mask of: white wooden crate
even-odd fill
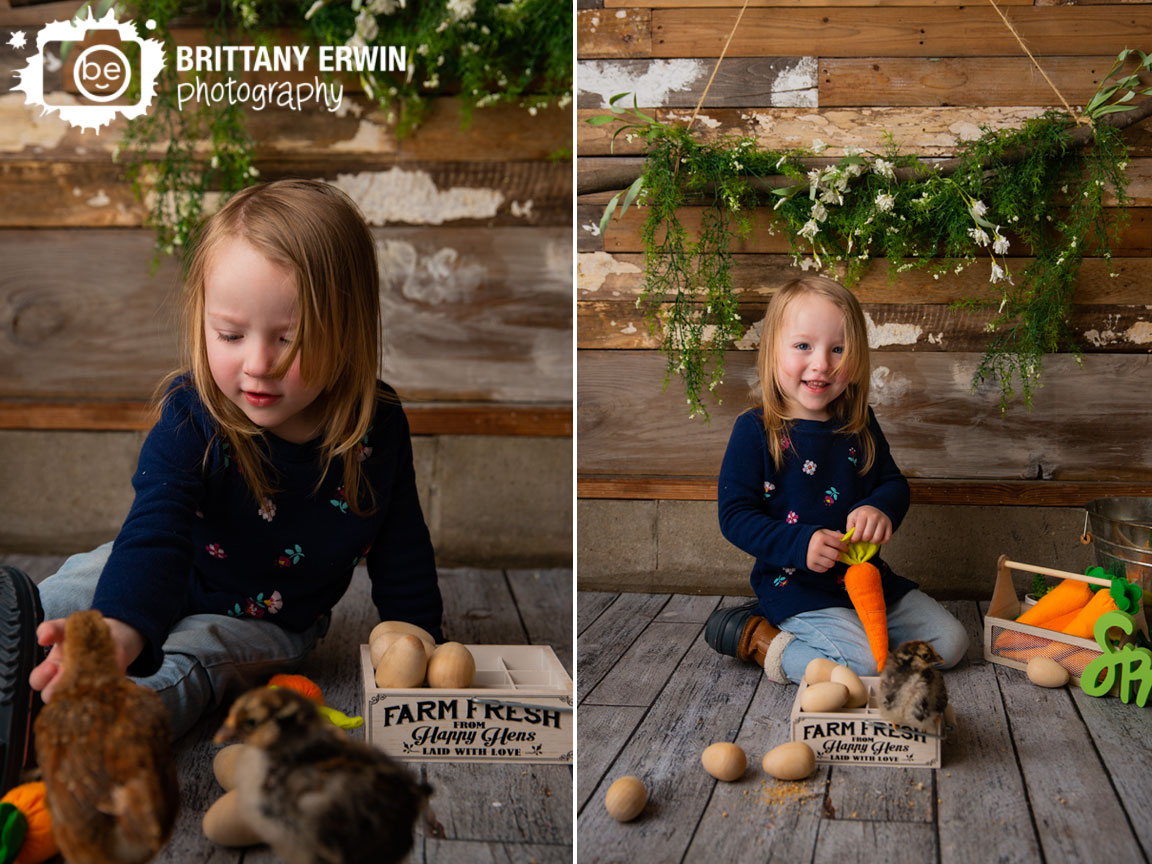
[[[464,689],[415,688],[407,689],[383,689],[376,687],[368,645],[361,645],[361,666],[364,695],[363,708],[367,740],[397,758],[410,761],[569,763],[573,762],[573,683],[549,645],[467,645],[476,662],[475,687]]]
[[[819,764],[843,764],[885,766],[939,767],[941,763],[941,726],[939,722],[933,736],[907,727],[893,725],[881,717],[877,705],[878,677],[861,677],[869,692],[869,702],[865,707],[825,712],[801,711],[800,706],[801,695],[807,690],[807,683],[801,680],[790,716],[791,739],[803,742],[811,747]]]

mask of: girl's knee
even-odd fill
[[[970,642],[968,634],[964,626],[953,617],[947,626],[942,628],[936,638],[932,640],[933,646],[941,657],[943,661],[941,667],[945,669],[953,668],[966,656]]]

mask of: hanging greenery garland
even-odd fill
[[[254,142],[247,128],[242,104],[229,101],[179,104],[173,21],[192,14],[204,24],[207,45],[244,44],[268,46],[283,40],[276,28],[286,28],[298,34],[301,45],[406,48],[407,72],[360,72],[360,83],[366,96],[380,105],[399,138],[411,134],[425,117],[432,98],[449,93],[458,99],[466,126],[474,109],[497,104],[519,105],[530,117],[551,104],[564,108],[572,101],[572,17],[568,7],[553,0],[320,0],[282,3],[277,0],[222,0],[218,4],[195,0],[101,0],[95,7],[99,16],[115,5],[121,18],[156,22],[149,35],[163,41],[169,60],[159,78],[155,103],[145,115],[130,121],[114,157],[123,163],[139,199],[148,203],[147,224],[156,230],[158,250],[171,254],[186,248],[204,213],[205,194],[211,189],[226,197],[257,180],[258,172],[253,164]],[[229,73],[213,73],[212,81],[227,81]]]
[[[1080,118],[1054,110],[1010,130],[983,129],[978,139],[961,143],[954,159],[933,162],[902,153],[894,140],[880,153],[849,149],[841,159],[823,159],[824,142],[792,150],[761,150],[751,137],[728,137],[712,142],[698,141],[686,128],[657,122],[636,107],[622,107],[624,93],[610,99],[611,114],[589,118],[592,125],[618,124],[613,136],[639,137],[647,144],[643,174],[608,203],[600,223],[601,234],[618,208],[622,215],[634,201],[647,209],[642,232],[646,255],[645,282],[637,302],[667,357],[665,387],[674,375],[683,378],[690,417],[709,417],[703,396],[723,383],[725,350],[744,333],[731,280],[732,243],[754,230],[754,209],[766,199],[772,204],[770,231],[786,234],[794,264],[802,270],[830,271],[851,287],[875,258],[887,258],[890,277],[913,268],[927,269],[938,280],[985,259],[999,299],[958,304],[968,308],[994,308],[986,349],[973,377],[973,388],[989,380],[999,385],[1003,411],[1017,392],[1029,406],[1047,354],[1068,350],[1080,357],[1068,322],[1086,238],[1091,238],[1090,254],[1104,257],[1111,271],[1111,247],[1125,218],[1127,150],[1115,115],[1128,111],[1131,123],[1152,114],[1152,100],[1132,105],[1135,95],[1152,95],[1137,76],[1152,67],[1152,55],[1125,49]],[[693,237],[680,221],[680,207],[704,204],[701,228]],[[1007,256],[1014,240],[1035,260],[1020,272],[1010,272]],[[1139,58],[1139,68],[1120,75],[1130,55]],[[1104,208],[1109,189],[1118,207]]]

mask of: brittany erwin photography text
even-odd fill
[[[326,82],[318,75],[310,82],[280,81],[254,84],[232,78],[225,81],[205,81],[198,73],[193,80],[180,82],[177,92],[178,106],[182,111],[186,102],[246,104],[256,111],[272,105],[298,111],[310,102],[321,103],[332,113],[339,109],[343,95],[343,83],[338,81]],[[280,73],[305,71],[311,46],[276,46],[228,45],[224,46],[178,46],[176,53],[177,72],[263,72]],[[407,50],[405,46],[372,46],[322,45],[317,52],[317,65],[320,73],[367,72],[403,72],[407,70]]]

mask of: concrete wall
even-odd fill
[[[751,594],[748,578],[753,559],[727,542],[719,531],[715,501],[653,501],[580,499],[576,508],[579,525],[577,555],[579,590],[667,591],[700,594]],[[1013,560],[1077,572],[1094,563],[1091,547],[1080,544],[1085,511],[1075,508],[986,507],[915,505],[883,554],[894,570],[920,583],[924,590],[938,599],[963,598],[990,600],[999,554],[1008,554]],[[1027,577],[1020,576],[1019,588],[1029,583]]]
[[[412,441],[421,502],[441,566],[571,566],[572,491],[571,438],[472,436],[415,436]],[[0,552],[64,554],[87,550],[115,536],[132,502],[131,478],[145,433],[121,432],[41,432],[1,431],[0,444]]]

